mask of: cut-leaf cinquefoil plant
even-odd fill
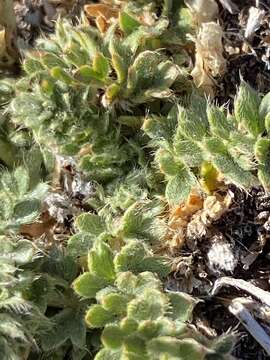
[[[160,170],[164,174],[167,181],[166,196],[170,203],[178,203],[184,200],[193,188],[199,185],[199,180],[203,180],[208,190],[212,191],[219,177],[228,183],[232,183],[247,190],[254,185],[261,183],[266,190],[270,190],[269,163],[270,152],[269,119],[269,93],[262,99],[247,83],[242,82],[235,100],[235,110],[233,115],[226,113],[225,109],[209,103],[204,99],[196,96],[191,97],[189,107],[176,106],[167,117],[149,116],[145,119],[143,126],[144,131],[151,137],[153,146],[157,149],[155,158]]]
[[[140,132],[140,127],[148,107],[152,107],[158,112],[175,92],[188,91],[189,83],[183,71],[162,48],[162,42],[155,43],[170,27],[169,16],[162,15],[149,25],[140,22],[127,13],[122,9],[117,20],[103,35],[84,21],[76,27],[63,20],[56,22],[56,34],[47,39],[40,39],[35,52],[29,52],[23,64],[25,75],[16,87],[16,96],[10,105],[11,116],[14,123],[31,129],[37,142],[55,154],[74,157],[82,170],[90,175],[92,179],[105,182],[126,173],[138,160],[139,155],[130,139],[141,149],[144,145],[144,137],[134,135]]]
[[[53,353],[56,359],[68,358],[75,360],[83,360],[95,347],[94,342],[91,343],[91,337],[84,321],[84,314],[90,303],[88,300],[81,301],[71,288],[70,285],[77,276],[77,263],[69,256],[64,255],[62,251],[55,248],[48,251],[46,255],[29,240],[0,236],[0,316],[1,320],[0,331],[0,350],[1,360],[51,359]]]
[[[184,358],[189,359],[207,359],[210,355],[214,359],[226,359],[232,346],[232,337],[220,338],[219,342],[225,341],[228,347],[217,346],[217,342],[209,341],[192,327],[188,323],[191,319],[193,309],[196,304],[196,300],[186,294],[174,292],[164,292],[163,287],[158,275],[164,275],[160,261],[157,257],[151,255],[143,243],[135,240],[128,243],[115,256],[109,246],[104,242],[97,240],[93,248],[88,255],[88,271],[79,276],[73,284],[74,290],[83,298],[95,299],[96,303],[90,306],[85,315],[85,320],[90,329],[102,329],[101,340],[103,347],[96,355],[94,359],[101,360],[111,358],[128,360],[139,359],[151,360]]]

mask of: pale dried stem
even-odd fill
[[[270,338],[260,324],[256,321],[252,315],[243,304],[239,299],[234,299],[231,303],[228,308],[229,310],[241,323],[254,338],[264,349],[267,353],[269,356],[270,354]]]
[[[240,279],[236,279],[228,277],[222,277],[216,281],[212,290],[212,295],[215,295],[220,289],[221,288],[225,286],[232,286],[242,290],[248,293],[258,300],[262,303],[270,307],[270,293],[266,291],[261,289],[247,281]]]

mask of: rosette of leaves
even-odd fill
[[[28,54],[23,65],[25,76],[17,85],[16,98],[9,104],[13,122],[31,129],[37,142],[55,154],[74,156],[82,169],[97,181],[108,181],[126,172],[125,168],[130,169],[138,158],[138,153],[129,141],[138,132],[147,107],[151,105],[158,111],[173,93],[172,87],[180,81],[183,89],[183,81],[186,77],[182,74],[179,67],[169,59],[165,52],[150,44],[152,40],[158,39],[168,26],[168,21],[164,16],[152,25],[143,25],[123,11],[116,22],[108,30],[103,38],[95,28],[83,23],[74,28],[68,21],[59,20],[56,25],[56,33],[48,39],[41,39],[37,45],[37,51]],[[143,141],[140,136],[136,141],[140,148]],[[132,109],[133,115],[129,115]]]
[[[161,216],[164,211],[164,204],[157,199],[150,200],[146,199],[144,200],[136,200],[123,212],[116,215],[111,211],[107,209],[107,205],[100,209],[99,213],[84,213],[78,216],[75,222],[76,233],[68,239],[67,250],[68,254],[74,258],[81,258],[84,264],[84,259],[88,252],[93,246],[96,240],[106,241],[113,249],[117,250],[132,240],[141,242],[157,248],[160,244],[160,240],[166,233],[166,225]]]
[[[60,249],[51,249],[45,256],[37,249],[33,243],[27,240],[20,240],[12,239],[2,236],[0,240],[0,285],[1,289],[0,298],[0,315],[1,319],[0,334],[0,352],[2,360],[15,359],[50,359],[53,353],[56,359],[63,359],[67,356],[74,360],[82,360],[96,345],[92,339],[92,335],[87,329],[83,318],[90,301],[81,301],[70,287],[70,285],[77,275],[77,266],[71,257],[64,255]]]
[[[19,360],[27,358],[32,348],[36,348],[35,336],[49,329],[49,323],[39,310],[35,304],[27,300],[23,295],[24,290],[28,287],[32,277],[29,274],[29,270],[24,270],[26,266],[33,263],[37,255],[36,251],[32,243],[27,240],[12,240],[4,236],[0,236],[0,316],[1,321],[0,328],[0,353],[1,359],[6,360],[10,359]]]
[[[210,185],[219,174],[224,178],[225,182],[229,182],[246,189],[260,182],[266,190],[269,190],[269,146],[270,142],[268,118],[269,104],[269,94],[262,99],[247,83],[242,82],[235,100],[235,111],[233,115],[225,113],[225,109],[207,103],[205,99],[196,96],[191,99],[189,107],[175,106],[167,117],[150,116],[144,121],[143,130],[151,137],[153,146],[157,147],[156,160],[160,169],[167,179],[166,196],[170,203],[176,204],[186,199],[192,188],[199,185],[199,180],[202,173],[204,181]]]
[[[76,262],[69,256],[64,254],[62,250],[55,247],[50,250],[46,257],[42,257],[35,263],[34,274],[31,285],[24,292],[25,298],[38,306],[40,310],[51,324],[49,331],[37,335],[36,340],[39,346],[39,351],[32,350],[30,359],[44,359],[49,358],[54,354],[57,358],[62,359],[68,357],[74,360],[80,360],[84,359],[88,352],[93,350],[94,342],[91,342],[91,334],[87,330],[84,320],[84,315],[90,301],[80,301],[70,286],[76,277],[78,271]]]
[[[144,244],[138,241],[130,241],[115,257],[109,246],[101,241],[97,241],[88,256],[88,266],[89,270],[78,277],[73,284],[74,290],[83,298],[95,298],[97,303],[90,306],[85,315],[85,320],[88,326],[93,329],[102,329],[101,340],[103,346],[94,359],[107,359],[111,358],[120,359],[175,359],[184,358],[205,359],[207,354],[215,355],[222,359],[230,352],[229,346],[223,354],[212,345],[199,333],[188,325],[196,300],[185,294],[172,292],[163,292],[162,284],[157,275],[164,276],[164,263],[162,266],[161,258],[151,256]]]

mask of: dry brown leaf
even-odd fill
[[[220,25],[214,22],[210,22],[208,23],[203,23],[199,31],[197,38],[193,39],[195,43],[196,47],[195,66],[191,73],[196,86],[202,89],[205,93],[211,97],[214,95],[215,81],[213,77],[224,74],[226,69],[226,61],[223,55],[223,48],[222,41],[223,31]]]
[[[110,6],[108,6],[104,4],[89,4],[84,6],[84,9],[87,15],[93,17],[103,16],[106,20],[110,20],[112,18],[117,18],[118,16],[118,10],[115,9]]]
[[[197,212],[196,212],[187,226],[187,231],[186,235],[190,240],[194,240],[199,239],[206,235],[208,228],[211,224],[219,219],[226,213],[230,206],[232,202],[232,198],[230,194],[228,194],[223,198],[217,195],[208,196],[204,201],[203,208]],[[190,241],[189,245],[192,249],[192,241]]]
[[[108,28],[108,23],[104,17],[100,16],[99,15],[96,19],[96,25],[98,29],[101,33],[105,33]]]
[[[104,4],[88,4],[84,6],[84,10],[88,18],[89,17],[94,18],[96,22],[96,25],[100,32],[102,33],[106,32],[106,31],[110,25],[113,19],[117,18],[119,13],[118,9],[112,7]]]
[[[55,219],[49,216],[48,212],[46,212],[41,215],[41,218],[39,222],[37,222],[30,224],[22,225],[20,228],[20,233],[28,238],[35,239],[37,239],[44,235],[45,235],[48,240],[52,242],[53,236],[53,228],[56,223]]]
[[[197,190],[193,190],[189,195],[186,203],[180,204],[177,208],[173,209],[169,216],[168,225],[168,231],[166,237],[170,247],[178,249],[182,247],[185,241],[186,229],[189,221],[194,213],[203,208],[203,199],[201,195]]]

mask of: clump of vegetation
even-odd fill
[[[145,119],[143,126],[145,132],[151,137],[153,146],[157,149],[155,157],[161,171],[167,180],[166,195],[169,202],[176,204],[186,199],[192,188],[200,185],[198,180],[202,179],[207,190],[214,190],[219,180],[234,184],[246,190],[261,183],[265,189],[269,191],[269,144],[270,146],[268,109],[269,97],[268,93],[263,99],[246,83],[242,82],[235,100],[235,111],[233,115],[226,113],[225,109],[209,103],[204,99],[196,96],[191,99],[190,107],[175,106],[173,114],[167,117],[149,116]]]
[[[225,359],[231,349],[229,345],[225,351],[208,341],[189,324],[196,301],[186,294],[174,292],[164,292],[162,284],[157,275],[163,276],[167,274],[158,257],[149,255],[146,248],[141,242],[133,240],[128,243],[115,257],[110,247],[102,241],[98,241],[88,255],[88,266],[89,270],[76,279],[73,285],[76,292],[84,298],[95,298],[97,303],[90,306],[86,313],[85,318],[87,324],[91,329],[102,328],[101,340],[103,347],[97,354],[95,359],[105,359],[109,357],[117,359],[154,359],[167,358],[174,359],[190,356],[194,359],[206,359],[208,355],[215,356],[220,359]],[[228,337],[225,342],[233,341]]]
[[[25,126],[33,131],[34,140],[55,154],[74,157],[82,170],[98,181],[108,181],[122,174],[137,163],[140,156],[140,149],[144,144],[144,139],[137,134],[148,106],[155,107],[158,113],[174,91],[184,91],[191,87],[183,69],[174,61],[172,50],[169,57],[162,48],[166,45],[167,34],[173,32],[171,23],[165,14],[156,19],[153,12],[147,9],[154,21],[150,25],[139,21],[132,13],[135,2],[119,12],[118,20],[114,22],[104,35],[85,21],[76,27],[64,20],[59,20],[56,26],[55,34],[48,39],[39,39],[36,51],[28,54],[23,65],[25,75],[10,106],[12,121],[19,125]]]
[[[229,360],[235,338],[234,334],[211,337],[199,331],[192,320],[193,310],[199,301],[185,293],[167,290],[166,281],[172,270],[172,262],[164,250],[171,239],[178,251],[185,240],[189,222],[202,214],[205,228],[219,219],[232,203],[226,204],[226,194],[212,199],[213,213],[204,210],[205,200],[204,192],[211,194],[231,183],[246,190],[259,183],[269,191],[270,145],[269,94],[262,98],[244,82],[240,86],[233,113],[208,101],[195,90],[189,76],[188,54],[191,50],[186,34],[194,30],[185,2],[169,0],[159,1],[140,0],[136,1],[112,1],[108,4],[88,4],[86,11],[89,21],[84,15],[76,26],[62,18],[57,21],[54,35],[38,39],[35,51],[27,51],[22,66],[22,76],[15,80],[6,79],[0,83],[0,192],[0,286],[0,358],[6,360],[28,359],[119,360],[171,360],[182,359]],[[57,220],[43,202],[48,191],[54,195],[75,184],[70,179],[78,174],[91,183],[91,192],[84,194],[83,205],[77,185],[76,196],[68,199],[80,214],[75,220],[70,213],[61,221],[66,233],[59,237]],[[46,236],[23,238],[22,226],[44,221],[42,216],[47,216],[55,226],[52,241],[48,242]]]

